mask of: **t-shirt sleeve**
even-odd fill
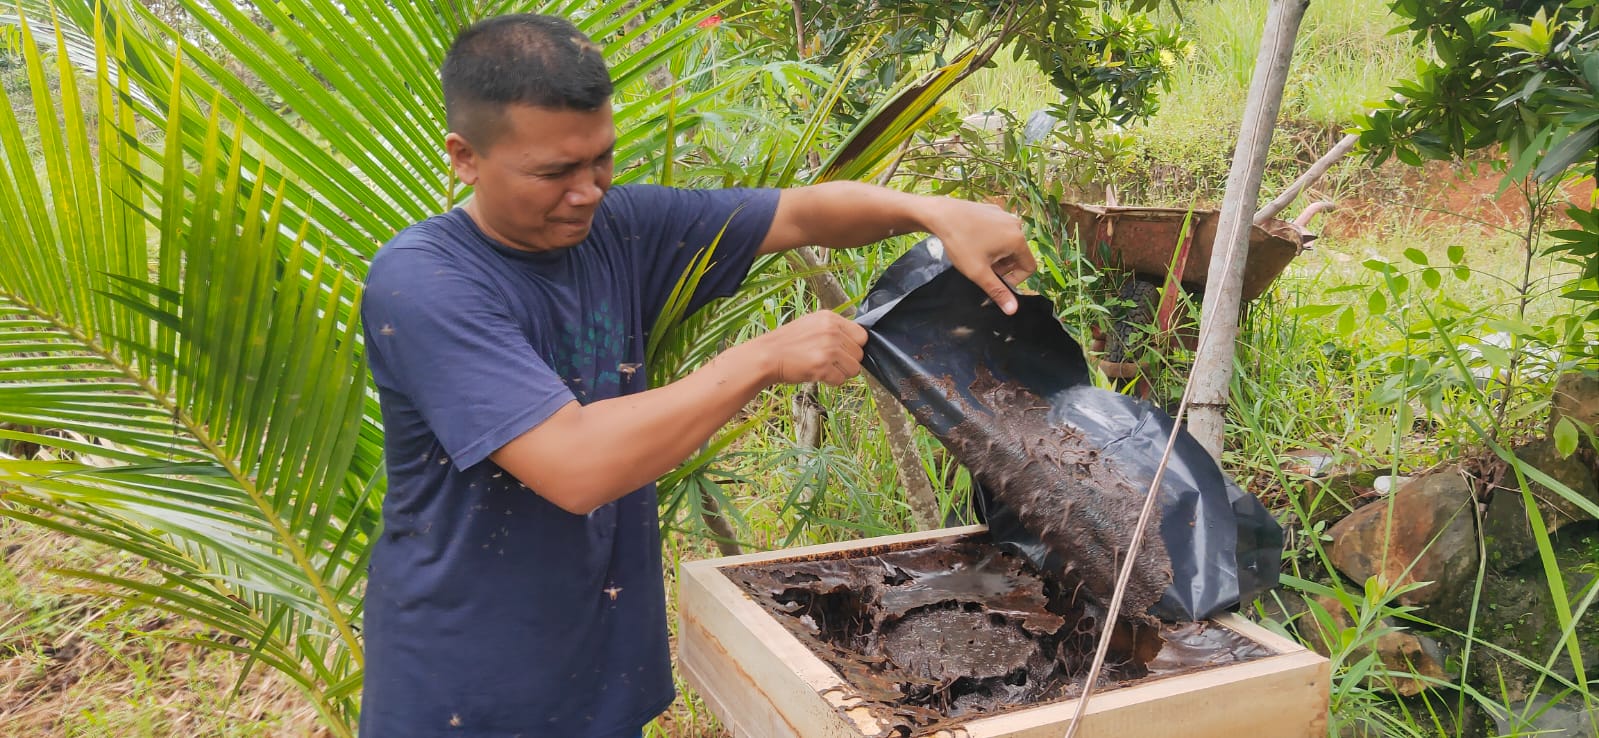
[[[630,262],[636,266],[646,330],[652,327],[686,272],[709,250],[709,267],[699,278],[683,315],[693,313],[712,300],[733,294],[746,277],[762,242],[767,235],[777,208],[780,189],[756,189],[689,190],[645,185],[627,187],[614,213],[629,249]]]
[[[422,250],[400,249],[374,259],[361,306],[367,350],[375,380],[380,388],[402,394],[426,423],[457,468],[464,470],[484,460],[495,450],[539,424],[575,397],[534,348],[510,313],[508,301],[496,286],[444,265]]]

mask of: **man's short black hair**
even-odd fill
[[[521,104],[548,109],[588,112],[601,108],[610,98],[613,88],[600,47],[564,18],[528,13],[497,16],[475,23],[458,34],[445,58],[441,71],[448,127],[479,148],[487,148],[500,131],[500,119],[506,105]]]

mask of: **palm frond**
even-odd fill
[[[155,581],[138,573],[70,572],[111,596],[151,605],[250,639],[261,658],[305,685],[342,677],[361,663],[352,619],[358,599],[352,583],[364,575],[364,547],[340,545],[376,526],[372,498],[346,492],[367,398],[364,368],[350,311],[360,286],[282,228],[283,197],[246,182],[242,135],[244,119],[223,120],[223,106],[211,105],[199,158],[185,157],[182,126],[175,122],[154,150],[139,143],[132,98],[113,88],[105,27],[98,23],[93,96],[82,94],[69,55],[57,53],[58,103],[45,82],[45,58],[25,20],[21,27],[41,139],[39,162],[25,146],[11,99],[0,98],[1,196],[18,226],[0,235],[0,399],[0,418],[12,425],[49,429],[64,440],[37,432],[7,431],[69,452],[71,461],[0,461],[1,514],[139,554],[159,566]],[[182,121],[184,71],[174,65],[166,120]],[[331,703],[308,690],[319,709],[335,717],[353,712],[353,702]],[[160,187],[146,203],[144,169],[163,168]],[[98,113],[94,130],[81,118],[86,98]],[[110,469],[87,461],[90,455],[117,463]],[[267,178],[259,163],[252,182]]]

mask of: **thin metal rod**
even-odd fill
[[[1301,195],[1304,190],[1317,181],[1335,164],[1350,152],[1359,141],[1359,134],[1348,134],[1338,141],[1336,145],[1320,158],[1285,190],[1255,213],[1252,220],[1255,225],[1263,224],[1284,210]]]

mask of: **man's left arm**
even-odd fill
[[[807,245],[835,248],[853,248],[907,232],[927,232],[939,238],[952,265],[984,290],[1006,314],[1013,314],[1017,304],[1010,289],[1037,269],[1023,235],[1020,219],[996,206],[951,198],[916,195],[858,182],[832,182],[782,191],[770,229],[760,247],[760,254],[776,253]]]

